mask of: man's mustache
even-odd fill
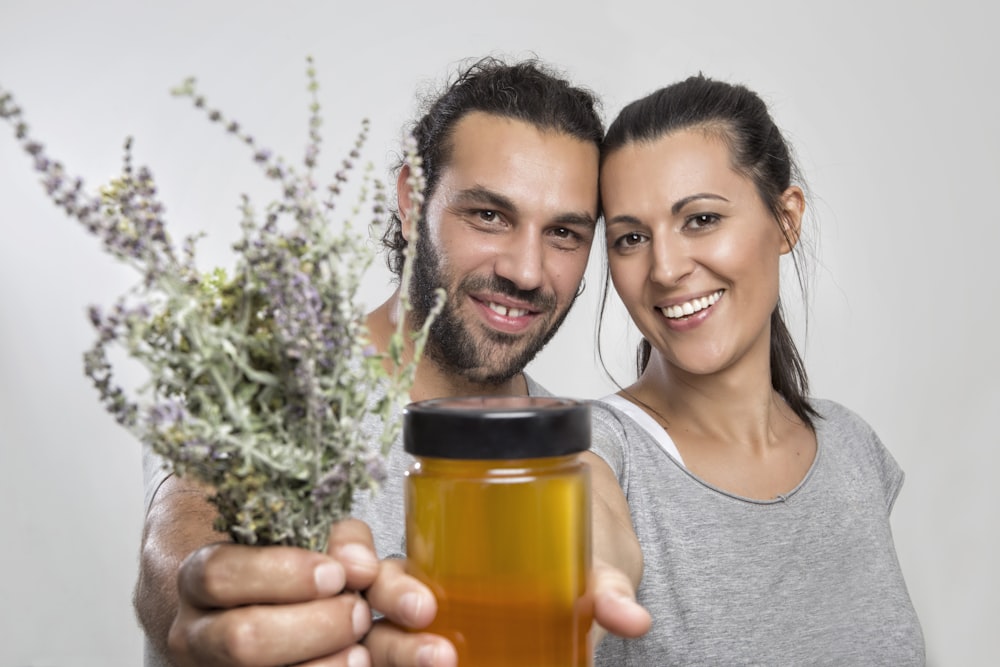
[[[461,290],[467,292],[489,291],[513,298],[528,305],[532,310],[541,311],[546,311],[554,308],[557,300],[554,294],[547,292],[543,292],[541,288],[530,290],[523,290],[519,288],[510,280],[494,274],[490,277],[478,276],[471,276],[462,281],[460,285]]]

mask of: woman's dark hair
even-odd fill
[[[477,61],[459,73],[443,92],[429,103],[426,111],[412,129],[425,178],[424,206],[431,198],[440,179],[442,170],[450,161],[452,146],[451,139],[456,125],[468,112],[479,111],[526,122],[541,129],[554,130],[599,146],[605,131],[598,111],[599,103],[593,92],[572,85],[536,60],[525,60],[511,65],[493,57],[487,57]],[[397,276],[401,275],[406,244],[398,211],[393,210],[382,240],[389,269]]]
[[[610,126],[601,147],[602,163],[614,151],[632,142],[652,142],[669,134],[690,129],[700,129],[723,140],[729,149],[733,168],[753,181],[760,196],[793,248],[798,248],[782,221],[784,214],[780,200],[788,187],[801,179],[788,145],[771,117],[766,104],[757,94],[745,87],[711,79],[699,74],[661,89],[626,106]],[[808,377],[802,360],[784,320],[780,298],[771,315],[770,367],[773,387],[784,399],[800,419],[811,426],[818,415],[808,401]],[[650,343],[644,338],[639,347],[637,362],[639,374],[645,370],[651,354]],[[794,250],[793,257],[800,288],[805,296],[806,286]],[[603,320],[604,306],[602,302],[600,320]],[[606,270],[605,285],[609,282]]]

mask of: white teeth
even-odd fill
[[[503,305],[491,302],[486,305],[492,310],[502,316],[513,317],[520,317],[528,314],[528,309],[513,308],[509,308]]]
[[[694,314],[716,303],[721,297],[723,290],[720,290],[708,296],[695,299],[684,303],[666,307],[660,309],[664,316],[671,319],[676,319]]]

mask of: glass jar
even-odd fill
[[[404,448],[416,458],[405,479],[408,571],[431,587],[439,603],[437,617],[427,630],[449,638],[457,648],[460,666],[586,667],[592,664],[590,634],[593,611],[589,583],[591,560],[590,471],[578,455],[590,446],[590,408],[581,402],[549,397],[480,397],[440,399],[409,404],[404,412]]]

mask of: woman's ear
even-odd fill
[[[798,186],[793,185],[786,189],[780,199],[781,214],[779,221],[781,228],[783,239],[781,247],[781,254],[786,254],[792,251],[800,238],[801,228],[805,210],[805,197],[802,189]]]
[[[403,164],[399,171],[396,187],[397,197],[397,210],[401,223],[401,232],[404,239],[409,241],[413,220],[412,212],[413,200],[411,187],[409,183],[410,173],[409,165]]]

